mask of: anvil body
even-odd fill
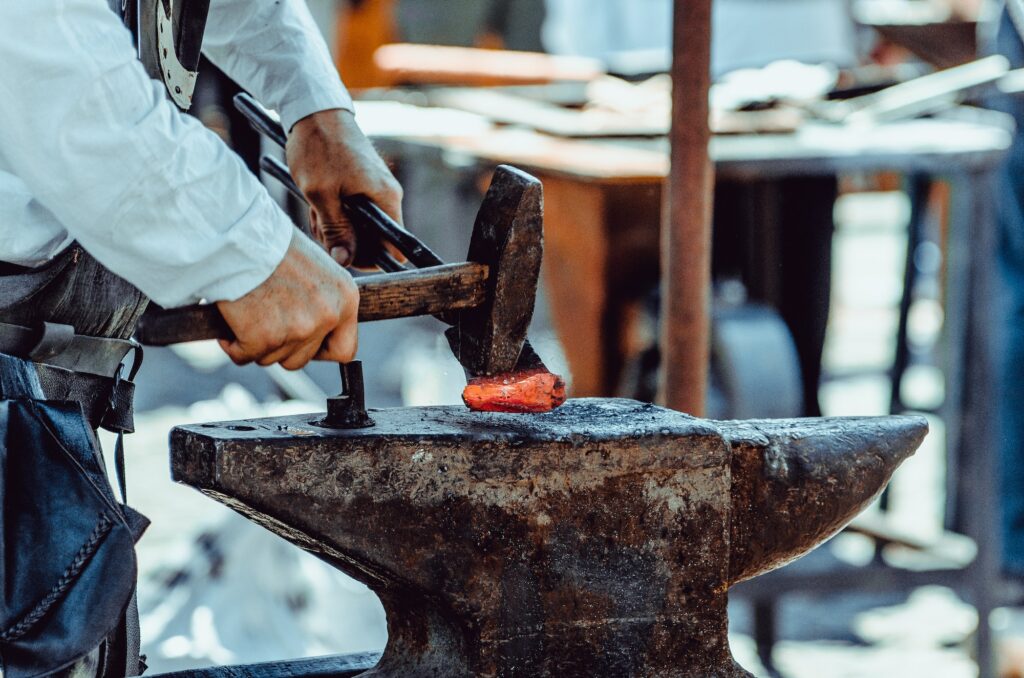
[[[899,463],[916,449],[928,427],[920,417],[780,422],[711,422],[628,400],[576,400],[546,415],[479,414],[448,406],[371,411],[377,426],[355,432],[317,427],[322,414],[182,427],[172,433],[173,478],[200,489],[370,586],[380,597],[388,615],[389,639],[381,663],[364,675],[393,677],[560,676],[728,678],[749,675],[733,661],[727,639],[727,590],[732,584],[795,559],[836,532],[879,493]]]

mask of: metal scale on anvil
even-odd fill
[[[349,201],[346,208],[362,232],[361,244],[382,239],[395,245],[418,270],[408,270],[380,248],[371,257],[388,273],[360,278],[360,321],[433,314],[454,327],[447,333],[454,352],[471,377],[466,403],[502,411],[482,412],[456,406],[365,410],[359,366],[342,367],[343,394],[328,401],[325,413],[178,427],[171,434],[172,475],[367,584],[380,598],[387,612],[389,639],[382,657],[340,657],[218,670],[222,675],[359,675],[397,678],[495,676],[730,678],[749,675],[732,658],[727,639],[727,591],[732,585],[795,560],[839,531],[881,491],[901,462],[915,451],[928,429],[923,417],[710,422],[648,404],[618,399],[564,400],[564,385],[546,370],[526,341],[542,256],[542,187],[537,180],[513,168],[499,167],[475,223],[468,263],[444,266],[431,251],[366,200]],[[213,306],[166,311],[147,317],[139,332],[144,343],[159,344],[228,336],[231,332]],[[253,101],[242,99],[238,105],[259,128],[281,144],[285,134]],[[283,165],[264,158],[264,166],[296,191]]]

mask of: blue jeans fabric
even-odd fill
[[[1001,280],[1002,313],[996,315],[1000,324],[997,329],[1000,348],[998,358],[999,431],[999,478],[1001,485],[1001,534],[1003,545],[1003,569],[1007,574],[1024,577],[1024,133],[1024,97],[1000,95],[992,97],[991,107],[1012,115],[1018,127],[1009,153],[999,174],[996,206],[998,234],[998,269]],[[1024,68],[1024,44],[1005,9],[995,37],[995,52],[1007,56],[1013,68]]]
[[[7,399],[25,398],[36,399],[43,399],[43,392],[33,364],[25,360],[5,354],[0,353],[0,398]]]

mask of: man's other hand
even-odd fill
[[[355,233],[340,204],[341,197],[364,195],[371,199],[400,224],[402,220],[401,206],[402,188],[358,126],[352,113],[339,109],[317,112],[298,121],[289,133],[286,150],[287,162],[295,180],[310,203],[310,222],[313,233],[341,266],[351,266],[355,258],[357,244]]]
[[[313,359],[346,363],[354,359],[357,347],[357,321],[359,294],[352,277],[311,240],[296,231],[285,257],[268,279],[259,286],[238,300],[229,302],[221,301],[216,304],[237,338],[233,341],[220,340],[221,347],[235,363],[241,365],[255,362],[263,366],[279,363],[288,370],[300,369]]]

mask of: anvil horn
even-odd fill
[[[875,418],[724,422],[715,422],[732,448],[732,493],[730,585],[776,569],[798,558],[838,533],[880,493],[900,464],[915,452],[928,431],[927,419],[917,416]]]

